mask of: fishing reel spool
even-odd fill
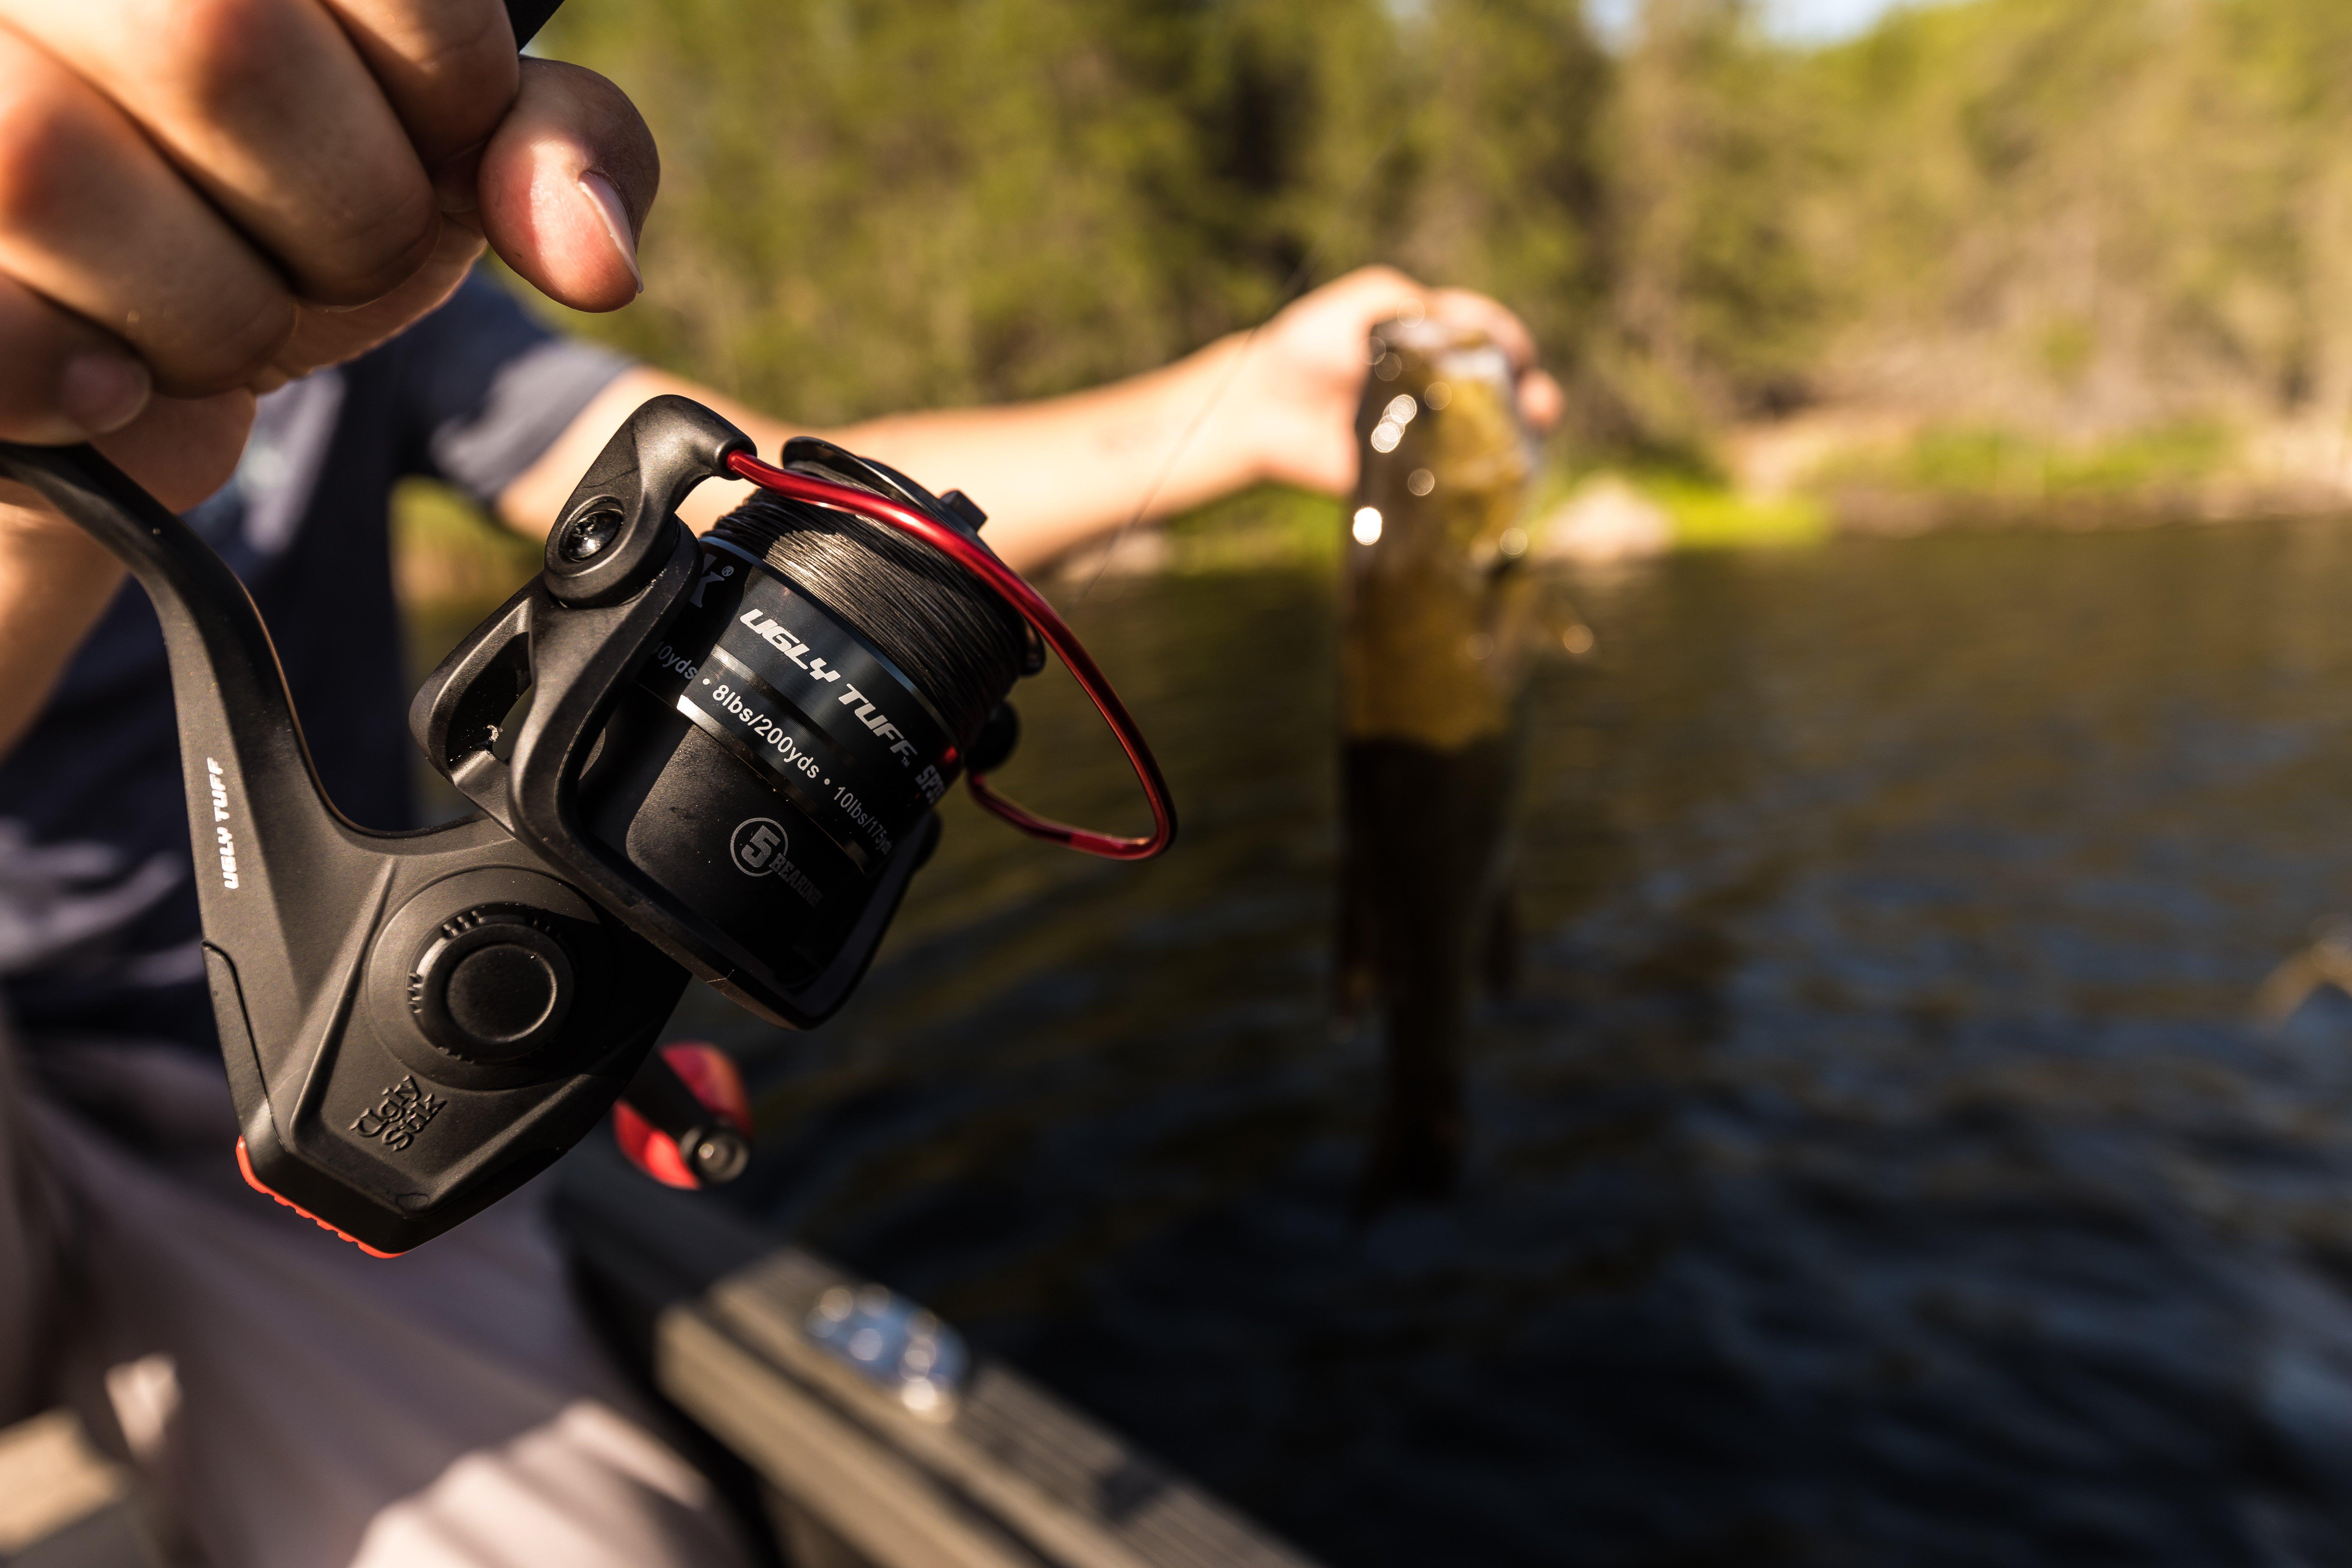
[[[817,440],[790,442],[778,467],[759,462],[748,437],[699,404],[669,395],[645,404],[613,438],[559,514],[541,573],[456,648],[416,693],[409,727],[429,760],[478,811],[422,834],[380,835],[341,818],[319,787],[267,632],[240,583],[191,530],[91,449],[0,446],[0,473],[31,486],[122,559],[155,603],[172,669],[211,988],[248,1181],[373,1253],[395,1255],[448,1229],[548,1168],[624,1095],[707,1182],[740,1172],[748,1150],[650,1046],[691,973],[772,1023],[803,1028],[828,1017],[853,991],[940,831],[933,807],[960,771],[982,803],[1030,834],[1118,859],[1158,855],[1175,832],[1164,780],[1123,706],[1060,618],[979,540],[979,509]],[[1117,837],[1033,817],[984,784],[1018,731],[1002,690],[1049,649],[1060,655],[1128,751],[1155,816],[1148,837]],[[827,530],[964,596],[1003,647],[958,648],[934,621],[899,614],[887,632],[852,621],[794,573],[796,541]],[[744,478],[779,500],[698,542],[674,513],[698,482]],[[882,574],[868,619],[908,588]],[[959,657],[969,678],[951,694],[939,684]]]

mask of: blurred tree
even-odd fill
[[[1587,374],[1620,410],[1623,437],[1674,449],[1696,447],[1707,430],[1729,417],[1782,411],[1804,401],[1826,318],[1823,283],[1804,238],[1805,195],[1819,184],[1822,135],[1790,56],[1764,41],[1747,0],[1650,0],[1619,75],[1619,91],[1607,127],[1611,259],[1610,327]]]
[[[1777,46],[1757,27],[1748,0],[1650,0],[1622,49],[1600,48],[1571,0],[671,0],[567,8],[550,47],[614,76],[646,110],[665,149],[665,192],[645,245],[648,291],[638,308],[587,329],[792,416],[822,423],[905,406],[1048,394],[1154,363],[1273,310],[1286,289],[1376,258],[1497,293],[1525,313],[1570,384],[1583,437],[1604,446],[1698,454],[1721,424],[1829,399],[2088,433],[2315,407],[2352,416],[2352,8],[2336,0],[1985,0],[1896,12],[1863,39],[1819,51]]]
[[[2270,416],[2315,404],[2352,413],[2345,287],[2352,172],[2352,12],[2321,0],[1985,0],[1898,16],[1859,43],[1790,62],[1831,129],[1830,184],[1800,196],[1814,218],[1816,275],[1839,283],[1841,337],[1813,370],[1816,387],[1837,395],[2095,435],[2194,416]]]
[[[1572,0],[1436,0],[1401,17],[1392,44],[1412,66],[1390,116],[1402,132],[1391,167],[1395,189],[1384,210],[1389,227],[1367,232],[1345,260],[1392,259],[1428,279],[1478,289],[1509,301],[1524,316],[1555,363],[1570,371],[1589,362],[1606,319],[1612,260],[1608,247],[1610,174],[1603,161],[1615,72]]]
[[[1157,362],[1268,309],[1330,212],[1325,188],[1353,154],[1345,139],[1377,135],[1372,110],[1396,65],[1375,0],[1191,5],[1187,0],[688,0],[660,6],[582,7],[565,15],[552,47],[615,77],[648,112],[665,147],[665,193],[645,247],[649,294],[614,327],[628,347],[695,370],[785,415],[828,421],[903,406],[1048,394]]]
[[[1370,258],[1400,259],[1525,300],[1546,335],[1570,342],[1600,290],[1591,236],[1601,191],[1591,143],[1607,70],[1571,0],[682,0],[660,5],[574,7],[559,17],[549,47],[614,77],[645,109],[664,146],[664,194],[645,245],[648,295],[625,316],[582,327],[802,419],[834,420],[904,406],[1048,394],[1150,364],[1265,315],[1285,292]]]

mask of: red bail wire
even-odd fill
[[[727,458],[729,471],[755,485],[801,501],[845,511],[907,534],[940,551],[983,582],[1030,625],[1066,666],[1101,714],[1135,770],[1153,817],[1154,832],[1142,838],[1106,834],[1040,818],[995,791],[978,773],[967,773],[969,790],[982,805],[1026,834],[1108,859],[1139,860],[1158,856],[1171,845],[1177,826],[1167,784],[1146,741],[1108,680],[1063,619],[1028,584],[984,546],[922,511],[865,490],[772,467],[748,453],[737,452]]]

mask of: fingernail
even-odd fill
[[[82,429],[94,436],[121,428],[139,415],[149,400],[152,385],[147,368],[136,359],[119,352],[95,351],[75,355],[65,366],[58,384],[59,409]]]
[[[578,183],[595,208],[599,217],[635,282],[637,292],[642,294],[644,286],[636,258],[635,238],[626,209],[614,185],[600,173],[590,171],[580,175]]]

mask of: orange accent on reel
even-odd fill
[[[236,1152],[238,1167],[247,1184],[256,1191],[262,1194],[375,1258],[389,1259],[401,1255],[377,1249],[340,1229],[273,1190],[259,1180],[252,1166],[245,1140],[240,1136],[236,1142]]]

